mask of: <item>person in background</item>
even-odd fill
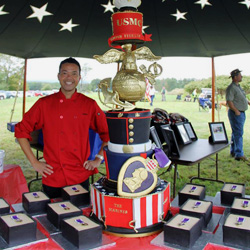
[[[231,157],[235,157],[235,160],[242,161],[248,161],[247,157],[244,155],[243,146],[243,141],[244,125],[246,117],[245,112],[248,108],[249,102],[244,91],[241,87],[239,83],[242,81],[242,77],[240,69],[234,69],[230,74],[230,78],[232,78],[231,84],[227,87],[226,92],[226,98],[227,104],[229,108],[228,112],[228,116],[230,123],[232,131],[232,135],[231,140],[232,142],[230,150]]]
[[[153,106],[153,102],[155,95],[155,89],[153,85],[151,85],[150,88],[149,93],[151,100],[150,106]]]
[[[199,102],[199,104],[205,111],[208,107],[210,113],[212,109],[212,103],[210,99],[208,98],[206,98],[206,94],[202,92],[203,93],[200,93],[198,100]]]
[[[88,190],[89,186],[89,177],[98,171],[97,169],[103,159],[103,148],[109,140],[109,133],[105,114],[100,108],[94,100],[78,92],[76,88],[81,78],[81,68],[78,61],[71,57],[64,60],[60,63],[58,77],[61,87],[59,92],[39,99],[24,116],[22,121],[15,126],[15,135],[23,151],[33,167],[38,173],[42,175],[43,191],[51,198],[61,197],[61,190],[64,186],[80,184]],[[45,162],[38,161],[31,149],[29,141],[32,139],[30,135],[32,131],[38,130],[42,129],[43,133],[44,145],[43,154]],[[87,160],[90,154],[89,131],[90,127],[94,131],[98,133],[103,142],[99,151],[94,160]]]
[[[197,90],[195,88],[194,91],[192,93],[193,99],[194,97],[193,102],[197,101],[196,100],[198,95],[197,94]]]
[[[162,97],[162,101],[166,101],[166,90],[164,86],[163,85],[161,92]]]

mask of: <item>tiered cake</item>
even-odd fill
[[[147,162],[146,158],[151,158],[154,152],[151,146],[151,142],[149,139],[149,130],[151,114],[149,110],[141,110],[137,109],[129,112],[121,112],[111,111],[107,112],[107,117],[110,136],[110,141],[108,145],[104,150],[104,154],[107,176],[101,179],[92,186],[91,195],[92,198],[93,212],[98,219],[103,222],[107,230],[114,233],[125,234],[129,234],[154,232],[162,227],[162,220],[167,216],[170,206],[170,184],[157,178],[156,174],[147,169]],[[145,173],[146,177],[143,178]],[[114,128],[120,128],[119,130]]]
[[[101,63],[109,63],[122,61],[122,65],[114,78],[112,82],[112,91],[110,91],[110,86],[111,78],[107,78],[102,80],[99,85],[99,99],[110,111],[106,112],[107,121],[109,129],[110,141],[104,149],[104,156],[107,176],[92,185],[91,190],[91,194],[94,217],[103,223],[107,231],[127,235],[141,236],[144,233],[150,233],[163,228],[162,220],[167,216],[170,206],[170,184],[159,179],[156,174],[156,170],[158,166],[162,167],[167,166],[166,161],[162,165],[157,162],[157,154],[152,147],[151,141],[149,140],[151,116],[150,110],[146,109],[139,109],[135,107],[135,102],[140,100],[145,96],[146,84],[146,77],[150,85],[155,83],[154,78],[160,74],[158,70],[162,70],[161,66],[155,63],[150,66],[148,71],[144,65],[140,66],[142,73],[137,70],[136,59],[157,60],[161,58],[156,56],[146,47],[136,48],[136,45],[149,40],[149,35],[142,35],[142,13],[137,12],[137,8],[140,4],[141,0],[115,0],[114,3],[119,10],[112,17],[113,36],[109,40],[109,45],[123,50],[111,49],[104,54],[93,56]],[[150,72],[151,68],[154,68],[154,73]],[[100,97],[101,92],[104,98]]]

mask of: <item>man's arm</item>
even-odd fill
[[[88,170],[94,170],[94,169],[99,167],[102,161],[102,159],[97,157],[96,156],[94,160],[87,160],[83,165],[83,167],[87,169]],[[109,144],[107,143],[109,142],[103,142],[101,146],[101,148],[98,153],[98,155],[103,156],[103,147]]]
[[[240,115],[240,111],[236,108],[232,101],[227,101],[227,106],[228,104],[229,108],[235,112],[235,115]]]
[[[44,177],[47,177],[47,175],[51,175],[53,172],[53,167],[49,165],[44,162],[39,162],[32,151],[30,144],[27,138],[17,138],[18,141],[21,147],[21,148],[29,161],[34,169]]]

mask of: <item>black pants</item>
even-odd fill
[[[52,199],[53,198],[57,198],[61,197],[61,192],[62,188],[58,188],[49,186],[43,184],[43,189],[44,193],[48,195],[48,197]],[[88,191],[89,191],[89,179],[87,179],[87,180],[81,183],[79,184]]]

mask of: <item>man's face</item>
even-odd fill
[[[58,80],[60,81],[61,89],[64,94],[74,93],[77,86],[81,78],[79,71],[79,67],[75,64],[69,63],[64,63],[66,64],[62,64],[60,71],[58,74]]]
[[[237,82],[241,82],[242,80],[242,76],[240,72],[238,75],[234,77],[234,80]]]

